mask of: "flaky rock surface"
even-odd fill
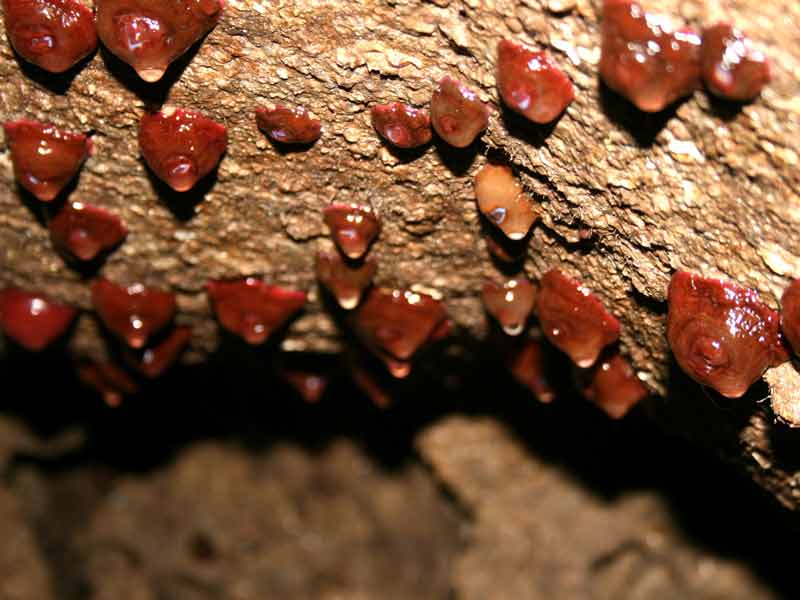
[[[622,348],[655,396],[649,407],[658,420],[710,446],[746,470],[790,508],[800,505],[796,484],[800,468],[784,456],[800,446],[773,417],[768,404],[747,403],[748,420],[719,408],[701,394],[691,398],[671,361],[664,334],[666,289],[671,273],[680,268],[753,286],[773,308],[790,278],[800,276],[800,157],[800,49],[800,6],[792,0],[664,1],[658,7],[698,25],[722,18],[746,25],[751,37],[763,44],[774,65],[774,80],[759,100],[738,110],[700,93],[663,115],[642,115],[601,86],[597,77],[600,41],[600,0],[557,4],[530,0],[356,2],[230,0],[223,19],[196,52],[177,63],[160,84],[146,85],[110,54],[102,50],[79,72],[47,80],[16,59],[4,35],[0,41],[0,118],[49,120],[61,127],[92,132],[96,153],[86,164],[71,197],[115,211],[130,228],[129,239],[108,261],[102,273],[111,279],[136,280],[178,293],[181,321],[196,327],[190,359],[200,360],[215,348],[218,334],[204,294],[205,280],[263,273],[271,283],[312,291],[311,303],[282,345],[291,350],[337,351],[342,345],[337,329],[322,307],[314,283],[314,256],[325,229],[321,210],[331,201],[372,203],[385,219],[381,238],[371,251],[379,260],[378,286],[430,286],[440,291],[457,325],[478,338],[487,325],[480,301],[480,282],[496,273],[483,242],[471,182],[490,148],[505,153],[542,209],[542,221],[535,226],[525,272],[533,280],[556,267],[587,284],[623,323]],[[396,101],[426,107],[436,81],[447,74],[459,78],[495,107],[482,147],[461,153],[436,143],[412,158],[382,145],[369,123],[369,106]],[[182,196],[167,191],[148,171],[139,154],[135,132],[146,107],[161,104],[199,110],[228,127],[230,146],[215,181]],[[0,153],[0,284],[41,289],[89,310],[89,286],[53,252],[39,206],[16,187],[5,140]],[[494,84],[495,46],[504,37],[552,52],[576,85],[576,100],[553,126],[537,127],[501,110]],[[255,126],[254,108],[267,103],[303,104],[323,120],[324,137],[309,151],[286,153],[270,144]],[[76,352],[97,354],[103,351],[93,320],[84,318],[71,343]]]

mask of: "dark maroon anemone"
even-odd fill
[[[625,416],[634,406],[647,397],[648,391],[639,380],[629,362],[619,354],[615,352],[608,358],[597,363],[585,376],[582,392],[584,396],[595,404],[609,416],[614,419],[619,419]]]
[[[411,107],[402,103],[396,102],[390,104],[373,106],[371,110],[371,118],[373,126],[380,136],[395,146],[405,149],[415,148],[427,144],[432,138],[430,119],[425,111]]]
[[[524,238],[539,216],[531,200],[525,192],[510,167],[503,165],[486,164],[477,174],[474,181],[475,192],[480,212],[494,225],[500,229],[509,239],[517,241]]]
[[[500,324],[506,334],[513,336],[519,335],[524,331],[527,321],[535,306],[537,290],[526,278],[511,278],[501,285],[493,281],[484,282],[482,295],[485,308]]]
[[[183,54],[194,44],[215,27],[223,12],[224,0],[95,0],[98,36],[108,50],[133,68],[144,81],[153,82],[160,80],[171,62]]]
[[[610,88],[628,99],[639,109],[646,112],[659,112],[677,100],[694,92],[700,85],[700,70],[701,38],[697,33],[687,28],[674,31],[667,18],[644,12],[639,3],[632,0],[605,0],[603,11],[602,51],[600,65],[600,76]]]
[[[356,385],[370,400],[375,406],[381,409],[388,409],[392,404],[392,398],[390,394],[367,369],[357,366],[352,366],[350,374],[353,381]]]
[[[577,281],[556,270],[551,270],[542,277],[537,306],[537,313],[544,333],[553,344],[572,359],[578,367],[587,368],[593,365],[604,347],[619,339],[620,325],[617,319],[607,312],[601,301],[587,288]]]
[[[208,295],[213,309],[222,327],[253,345],[263,344],[274,331],[283,326],[305,305],[307,297],[306,293],[268,284],[256,278],[250,277],[242,279],[229,281],[209,281],[207,285]]]
[[[228,141],[226,127],[194,111],[178,108],[145,115],[141,121],[139,131],[139,142],[141,153],[148,165],[159,178],[176,191],[183,192],[190,190],[197,182],[215,169],[226,150]]]
[[[765,54],[754,47],[750,39],[741,31],[726,23],[720,23],[703,30],[702,45],[702,75],[706,85],[711,92],[720,97],[736,101],[749,101],[758,96],[771,79],[771,71],[770,64]]]
[[[138,392],[139,386],[126,371],[109,362],[90,362],[79,365],[77,369],[79,379],[85,385],[95,390],[103,399],[108,406],[113,408],[121,405],[125,395],[131,395]]]
[[[329,382],[328,377],[315,373],[304,371],[290,370],[282,372],[282,377],[303,399],[306,403],[315,404],[319,402],[327,387]]]
[[[781,303],[782,311],[782,330],[794,350],[795,354],[800,354],[800,279],[794,281],[785,291],[782,297]]]
[[[10,41],[15,50],[27,61],[51,73],[63,73],[96,50],[98,41],[92,11],[77,0],[3,0],[3,8],[6,30]]]
[[[351,259],[358,259],[364,256],[368,250],[370,245],[379,234],[381,226],[379,216],[371,207],[356,204],[342,203],[333,203],[324,209],[324,219],[331,232],[331,237],[344,255]]]
[[[340,306],[346,310],[352,310],[359,304],[363,293],[372,283],[377,267],[377,260],[372,257],[368,257],[362,262],[347,261],[337,251],[321,251],[317,253],[316,266],[316,271],[318,279],[331,293],[337,300]]]
[[[27,120],[5,122],[4,127],[6,139],[10,150],[15,176],[21,185],[40,200],[46,202],[54,200],[63,189],[75,177],[83,163],[92,151],[92,141],[86,135],[60,130],[53,125]]]
[[[418,349],[428,342],[438,339],[447,331],[443,328],[447,322],[447,314],[444,305],[439,301],[428,295],[412,291],[407,291],[373,288],[355,314],[354,322],[355,330],[367,345],[386,365],[392,375],[398,378],[406,377],[411,371],[411,359]]]
[[[128,232],[118,217],[105,209],[78,202],[70,202],[64,206],[58,214],[50,222],[48,226],[52,243],[58,249],[79,260],[86,261],[91,261],[102,253],[110,251],[124,240]]]
[[[497,71],[496,75],[499,94],[506,106],[535,123],[543,124],[551,122],[564,112],[576,95],[571,80],[557,65],[548,53],[534,51],[508,40],[501,40],[498,45]]]
[[[725,397],[740,398],[768,367],[778,365],[789,359],[781,335],[779,314],[761,302],[757,292],[726,281],[702,277],[686,272],[676,272],[671,279],[668,298],[667,337],[675,359],[683,371],[699,383],[712,387]]]
[[[453,322],[448,318],[438,324],[428,339],[428,343],[434,343],[445,339],[451,335],[453,328]]]
[[[72,323],[79,312],[76,309],[53,300],[42,294],[35,292],[28,292],[15,288],[0,289],[0,328],[9,337],[25,349],[32,351],[41,351],[63,335]]]
[[[157,379],[174,364],[188,345],[192,335],[192,327],[184,326],[178,326],[171,330],[166,337],[155,345],[145,349],[136,365],[137,370],[148,379]]]
[[[556,398],[556,392],[548,377],[548,369],[546,365],[542,344],[538,340],[528,339],[523,345],[512,357],[509,367],[514,378],[522,385],[528,388],[536,397],[540,401],[544,403],[550,403]]]
[[[488,126],[489,112],[488,106],[478,98],[474,91],[452,78],[446,76],[440,80],[438,86],[433,93],[431,103],[431,122],[434,130],[447,143],[457,148],[463,148],[471,145],[474,141]]]
[[[264,108],[256,108],[256,117],[258,128],[274,141],[289,144],[312,144],[320,138],[322,132],[321,121],[312,113],[302,107],[290,108],[280,105],[270,105]]]
[[[98,278],[92,282],[91,287],[93,304],[99,317],[108,330],[116,335],[131,347],[137,349],[145,347],[152,335],[164,329],[172,320],[176,311],[176,302],[174,294],[146,287],[139,282],[126,286],[119,286],[104,278]]]
[[[485,234],[484,237],[487,248],[492,256],[504,263],[514,263],[520,261],[523,257],[527,248],[527,244],[523,241],[501,243],[493,234]]]

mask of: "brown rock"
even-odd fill
[[[177,291],[182,320],[198,333],[187,360],[200,360],[216,346],[218,333],[203,294],[206,280],[260,274],[280,285],[306,290],[313,286],[314,237],[323,233],[321,211],[332,200],[373,204],[386,221],[374,251],[382,266],[375,285],[406,288],[416,284],[438,288],[458,329],[477,337],[486,333],[480,302],[480,282],[496,273],[484,252],[476,252],[481,226],[472,200],[472,179],[485,159],[426,149],[411,157],[398,157],[382,145],[369,123],[368,106],[400,100],[421,107],[428,101],[432,81],[444,73],[470,74],[462,83],[495,100],[492,59],[496,39],[511,38],[531,44],[545,40],[569,57],[559,61],[578,89],[572,108],[550,129],[530,128],[514,119],[493,118],[483,140],[506,155],[542,208],[542,218],[532,234],[525,273],[533,281],[554,266],[584,282],[606,300],[623,325],[622,348],[653,392],[664,398],[671,385],[670,357],[664,335],[664,303],[669,276],[679,268],[727,278],[756,289],[771,306],[792,277],[800,274],[800,236],[796,235],[800,182],[800,84],[794,74],[800,71],[800,6],[793,0],[744,0],[727,6],[726,19],[742,24],[776,61],[773,80],[760,99],[730,115],[700,92],[669,113],[653,116],[637,114],[599,89],[595,50],[601,40],[597,3],[578,3],[575,10],[555,17],[531,3],[482,2],[461,15],[462,3],[444,1],[379,4],[342,0],[323,6],[309,0],[295,0],[291,10],[252,11],[233,4],[175,80],[149,87],[106,62],[99,53],[72,78],[31,78],[16,61],[5,36],[0,36],[0,120],[45,117],[64,129],[95,130],[95,154],[86,163],[73,194],[83,202],[102,205],[120,216],[132,232],[129,240],[109,259],[103,274],[115,281],[143,279],[147,285]],[[147,105],[165,100],[171,106],[191,106],[227,125],[231,146],[214,181],[180,199],[149,177],[137,150],[136,129]],[[701,442],[709,444],[708,425],[715,431],[713,449],[792,507],[800,506],[792,484],[800,469],[777,455],[769,437],[781,432],[766,404],[754,405],[764,429],[751,429],[699,396],[700,411],[680,411],[681,401],[666,403],[657,420]],[[45,229],[21,199],[7,162],[0,167],[0,286],[42,287],[59,299],[90,309],[86,283],[53,252]],[[252,108],[266,101],[303,105],[320,117],[329,133],[309,151],[281,154],[266,141],[253,123]],[[321,303],[313,300],[285,340],[293,350],[338,351],[342,341]],[[73,347],[101,359],[103,343],[89,320],[79,324]],[[766,468],[752,469],[751,442],[767,455]],[[590,224],[594,241],[579,246],[581,229]],[[678,15],[679,2],[669,1],[658,9]],[[697,4],[697,21],[705,21],[709,10]],[[478,35],[469,25],[476,23],[493,35]],[[303,223],[303,236],[285,223]]]

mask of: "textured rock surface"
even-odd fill
[[[775,65],[775,80],[758,101],[739,110],[699,94],[663,115],[643,116],[598,84],[600,1],[546,2],[530,0],[356,2],[264,1],[229,1],[224,19],[197,50],[175,65],[161,84],[148,86],[104,50],[94,56],[82,70],[59,78],[47,77],[17,62],[4,36],[0,41],[0,119],[35,118],[94,133],[96,153],[87,163],[71,197],[116,211],[131,229],[127,243],[108,260],[104,273],[112,279],[137,279],[178,292],[182,320],[196,325],[193,358],[200,359],[216,346],[217,333],[202,290],[206,279],[260,273],[276,283],[313,290],[313,262],[317,243],[326,234],[321,211],[330,200],[370,202],[385,216],[381,238],[372,251],[381,260],[378,284],[431,286],[440,290],[456,322],[472,335],[485,330],[479,283],[495,271],[483,244],[470,180],[491,147],[508,154],[542,208],[543,218],[534,230],[526,271],[533,280],[555,265],[588,284],[623,322],[622,344],[645,382],[663,397],[671,387],[671,366],[664,336],[664,302],[669,275],[676,267],[729,278],[755,288],[773,306],[790,277],[800,275],[800,239],[795,234],[800,216],[800,103],[798,93],[800,8],[794,0],[664,1],[658,7],[700,24],[722,16],[747,26],[748,34],[764,44]],[[397,154],[382,145],[369,124],[368,106],[397,100],[420,106],[427,104],[435,81],[450,73],[497,105],[493,72],[495,43],[506,36],[550,50],[575,82],[577,99],[553,127],[537,127],[496,109],[483,145],[461,153],[436,144],[417,154]],[[165,104],[198,109],[228,126],[231,145],[214,181],[184,197],[171,193],[146,170],[136,145],[136,127],[146,106]],[[66,267],[51,248],[40,207],[14,186],[8,152],[0,153],[0,283],[40,288],[88,309],[89,293],[84,280]],[[700,441],[709,441],[792,507],[799,503],[792,491],[799,470],[781,455],[798,445],[791,439],[773,445],[776,430],[766,404],[755,409],[763,428],[749,429],[725,411],[715,411],[701,395],[699,413],[672,411],[683,403],[655,401],[654,414]],[[285,152],[272,146],[255,127],[254,108],[269,102],[305,105],[324,121],[323,138],[308,152]],[[334,325],[316,300],[291,330],[283,346],[298,350],[337,350],[341,345]],[[84,318],[72,343],[78,352],[102,353],[92,320]],[[750,445],[757,444],[764,459],[753,467]],[[580,241],[588,229],[594,234],[590,242]],[[726,435],[708,436],[708,426]]]
[[[4,485],[0,489],[0,532],[4,540],[0,548],[0,597],[6,600],[26,600],[34,598],[44,600],[49,600],[57,597],[52,594],[47,569],[38,548],[33,534],[24,521],[18,498],[12,493]]]
[[[7,600],[27,600],[32,598],[47,600],[58,598],[51,584],[51,574],[48,563],[31,524],[26,518],[30,509],[5,481],[0,486],[0,536],[4,540],[0,547],[0,598]],[[40,439],[19,420],[3,415],[0,419],[0,467],[5,475],[9,473],[15,457],[20,454],[37,453],[43,457],[62,454],[83,441],[81,434],[67,432],[46,442]]]
[[[448,487],[467,506],[474,517],[467,548],[454,568],[454,583],[460,599],[564,599],[615,598],[619,599],[688,598],[695,600],[718,598],[779,598],[774,591],[735,561],[715,556],[698,547],[673,524],[666,501],[643,490],[629,490],[609,500],[565,473],[564,468],[532,458],[522,442],[495,420],[453,417],[434,426],[419,438],[420,451]]]
[[[432,481],[419,466],[391,475],[384,474],[349,442],[339,442],[317,457],[294,447],[278,447],[261,457],[218,445],[201,445],[182,454],[177,462],[152,478],[122,481],[105,500],[93,518],[86,538],[87,570],[98,598],[120,598],[131,589],[153,590],[143,597],[179,597],[282,598],[443,598],[447,594],[451,561],[458,547],[458,521],[442,502]]]

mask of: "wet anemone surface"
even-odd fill
[[[539,214],[530,198],[526,193],[510,167],[506,165],[486,164],[476,175],[474,181],[475,194],[480,212],[484,217],[510,240],[518,242],[526,236],[532,226],[539,218]]]
[[[683,370],[699,383],[710,387],[729,398],[740,398],[761,376],[768,367],[778,365],[789,359],[780,329],[780,315],[761,301],[757,292],[730,282],[680,271],[673,276],[669,287],[667,337],[675,359]]]
[[[113,249],[121,243],[127,235],[128,231],[119,218],[112,213],[102,208],[79,202],[68,202],[48,224],[51,240],[55,247],[69,256],[80,261],[92,261],[100,255]]]
[[[186,192],[215,170],[227,148],[228,139],[225,127],[195,111],[177,108],[144,115],[141,120],[139,128],[139,144],[142,155],[150,168],[159,178],[177,192]]]
[[[542,277],[540,291],[537,302],[537,312],[544,334],[553,344],[567,355],[578,367],[587,368],[593,365],[604,348],[619,339],[620,325],[617,319],[607,311],[600,299],[584,285],[556,270],[551,270]]]
[[[379,234],[381,227],[380,217],[372,207],[355,203],[346,203],[334,202],[325,208],[323,214],[325,222],[329,229],[331,238],[344,255],[353,260],[362,258],[367,252]]]
[[[681,98],[689,95],[699,87],[701,76],[701,36],[689,28],[674,28],[668,16],[647,13],[638,2],[630,0],[604,0],[602,20],[602,54],[599,68],[602,79],[609,87],[629,100],[640,110],[647,112],[660,112]]]
[[[76,366],[76,375],[81,384],[95,393],[110,407],[120,406],[126,397],[136,394],[139,390],[138,384],[125,369],[117,366],[112,362],[106,361],[86,361]]]
[[[742,31],[727,23],[718,23],[703,30],[702,63],[702,75],[705,83],[711,92],[723,98],[735,101],[749,101],[758,96],[771,79],[771,69],[770,64],[764,52],[756,48],[754,44]]]
[[[517,382],[531,391],[540,402],[548,403],[553,402],[556,396],[556,386],[553,380],[553,375],[547,360],[546,353],[542,342],[532,339],[528,339],[518,348],[512,351],[508,364],[509,371]]]
[[[337,300],[342,309],[349,310],[355,308],[360,302],[365,290],[371,285],[377,269],[377,259],[368,256],[364,261],[357,262],[351,261],[343,257],[338,251],[323,251],[318,252],[316,259],[316,272],[319,280]]]
[[[594,403],[612,418],[618,419],[624,417],[628,412],[648,395],[648,390],[637,377],[635,371],[628,361],[617,352],[613,352],[601,360],[585,373],[580,375],[584,382],[582,391],[585,397]]]
[[[499,323],[506,334],[514,336],[522,333],[529,317],[533,311],[536,300],[536,288],[525,278],[513,278],[505,281],[502,285],[490,280],[484,283],[482,295],[485,308]]]
[[[427,112],[399,102],[389,104],[372,106],[371,111],[371,118],[372,124],[376,131],[381,137],[392,145],[402,149],[413,149],[424,145],[431,141],[432,137],[431,122]]]
[[[498,91],[506,106],[537,124],[545,124],[555,120],[574,100],[575,92],[571,81],[547,52],[532,50],[522,45],[503,39],[497,46],[497,79]]]
[[[154,379],[162,376],[178,359],[189,343],[191,338],[192,332],[191,328],[186,326],[178,326],[169,331],[167,335],[156,343],[145,349],[131,361],[135,369],[142,373],[147,378]]]
[[[92,151],[92,140],[82,133],[61,130],[52,124],[28,120],[5,122],[4,129],[11,156],[15,176],[19,184],[31,193],[39,200],[46,202],[53,201],[76,175],[85,161]]]
[[[64,335],[78,314],[78,310],[50,298],[42,293],[25,291],[15,288],[0,289],[0,330],[29,351],[41,351]]]
[[[312,144],[320,138],[322,131],[321,121],[303,107],[288,107],[281,105],[272,105],[256,109],[256,121],[259,129],[274,141],[287,144]]]
[[[208,298],[216,316],[223,328],[245,340],[248,344],[259,345],[265,343],[274,332],[284,326],[306,303],[307,293],[269,284],[257,278],[249,277],[233,280],[209,281],[207,285]]]
[[[436,338],[440,328],[447,320],[446,308],[441,301],[423,293],[413,291],[381,288],[374,288],[369,293],[362,304],[352,317],[353,324],[355,331],[364,342],[384,362],[391,373],[398,378],[405,378],[411,371],[411,361],[415,354],[427,343]]]
[[[3,0],[2,4],[6,31],[12,45],[22,58],[46,71],[53,73],[61,73],[68,70],[95,51],[98,43],[92,10],[78,0]]]
[[[131,348],[142,349],[154,335],[168,326],[176,313],[176,302],[174,294],[136,282],[128,284],[117,284],[102,277],[93,281],[91,285],[92,302],[99,318],[106,328]]]
[[[431,120],[433,128],[439,136],[449,144],[457,148],[464,148],[472,144],[479,135],[488,127],[488,121],[490,112],[488,106],[480,100],[475,92],[458,81],[449,77],[444,77],[439,82],[433,93],[431,101]]]
[[[800,349],[800,280],[795,280],[784,292],[781,301],[781,308],[782,330],[796,355]]]
[[[140,78],[149,83],[160,80],[171,63],[207,34],[217,23],[222,15],[224,4],[223,0],[97,0],[96,7],[97,33],[104,46],[111,52],[134,69]]]

